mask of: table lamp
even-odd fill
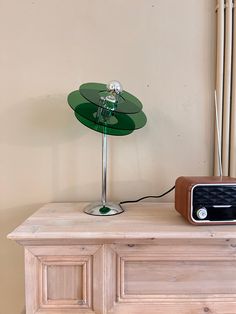
[[[107,216],[119,214],[123,212],[122,207],[118,204],[111,202],[107,202],[107,135],[122,136],[130,134],[135,130],[141,128],[145,125],[147,120],[142,108],[142,103],[134,96],[123,90],[122,85],[117,81],[112,81],[107,84],[95,83],[86,83],[81,85],[79,89],[72,92],[68,95],[68,103],[73,110],[76,117],[82,124],[93,130],[103,134],[102,139],[102,191],[101,202],[90,204],[84,209],[84,212],[91,215],[100,216]]]

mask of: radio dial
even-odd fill
[[[207,216],[207,209],[204,207],[201,208],[196,211],[196,213],[197,217],[202,220],[203,218],[204,220]]]

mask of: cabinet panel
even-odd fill
[[[103,279],[101,275],[103,272],[103,247],[98,245],[76,245],[74,246],[55,246],[27,247],[25,251],[26,283],[26,313],[29,314],[43,313],[41,314],[59,313],[61,314],[70,312],[74,314],[85,313],[94,313],[99,314],[103,312],[103,300],[92,299],[96,288],[103,290]]]
[[[51,301],[52,300],[58,300],[62,299],[67,300],[82,300],[83,296],[83,265],[63,265],[65,264],[57,265],[52,265],[46,265],[46,281],[45,286],[47,286],[47,299]]]
[[[68,307],[72,308],[76,307],[91,308],[91,289],[92,271],[91,267],[92,261],[92,256],[46,256],[44,257],[39,257],[40,262],[39,273],[39,292],[41,307],[44,308],[49,308],[53,305],[59,307]]]
[[[161,242],[157,245],[150,245],[134,244],[130,245],[118,244],[110,246],[116,252],[117,260],[117,291],[118,299],[116,311],[124,304],[130,304],[129,308],[133,306],[139,312],[142,306],[147,307],[147,304],[157,304],[158,309],[165,308],[167,303],[185,307],[191,309],[196,305],[214,304],[215,308],[219,305],[232,302],[236,314],[236,256],[235,247],[231,245],[226,241],[219,241],[215,240],[211,241],[175,241],[171,240],[169,245],[166,241]],[[140,308],[134,305],[140,303]]]
[[[124,279],[123,290],[125,296],[132,296],[164,295],[186,295],[190,293],[193,295],[228,294],[236,294],[236,262],[222,261],[196,261],[192,260],[176,261],[163,261],[148,259],[143,256],[138,258],[135,260],[124,259],[122,262],[122,271],[124,274]]]

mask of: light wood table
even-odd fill
[[[27,314],[112,314],[214,314],[236,314],[236,226],[194,226],[187,223],[174,209],[173,204],[141,203],[124,206],[125,212],[120,215],[109,217],[95,217],[84,214],[82,210],[86,203],[50,203],[40,209],[15,230],[7,236],[25,247],[25,270],[26,310]]]

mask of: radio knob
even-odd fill
[[[204,207],[201,208],[196,211],[196,213],[197,217],[202,220],[203,218],[204,220],[207,216],[207,209]]]

